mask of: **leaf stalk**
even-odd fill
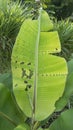
[[[12,119],[2,112],[0,112],[0,116],[1,116],[5,119],[9,121],[10,123],[16,127],[17,125]]]

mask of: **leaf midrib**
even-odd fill
[[[36,106],[37,98],[37,92],[38,78],[38,59],[39,45],[40,37],[40,33],[41,29],[40,31],[41,20],[41,16],[42,8],[40,8],[39,12],[38,25],[38,33],[35,47],[35,63],[34,76],[34,85],[33,98],[33,109],[32,113],[35,117]]]

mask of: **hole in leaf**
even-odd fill
[[[30,71],[29,77],[31,78],[33,75],[33,71],[32,70],[28,70]]]
[[[55,49],[58,50],[58,48]]]
[[[29,89],[31,88],[31,85],[27,85],[26,88]]]
[[[26,84],[29,82],[25,81],[23,82]]]
[[[23,67],[22,69],[22,79],[26,74],[26,69],[25,71]]]
[[[17,85],[19,84],[15,84],[15,87],[19,86]]]
[[[17,61],[14,62],[17,63]]]
[[[20,64],[24,64],[24,62],[20,62]]]
[[[26,89],[25,87],[25,91],[28,91],[27,87]]]
[[[31,65],[30,61],[27,65]]]
[[[28,84],[28,88],[31,88],[33,86],[29,85]]]

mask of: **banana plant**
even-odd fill
[[[16,42],[13,49],[12,56],[12,65],[13,89],[16,100],[19,106],[24,113],[27,117],[31,118],[31,128],[28,128],[34,130],[35,130],[34,126],[35,128],[36,123],[45,119],[52,114],[55,110],[55,104],[58,99],[62,96],[65,86],[67,74],[67,67],[65,59],[64,59],[53,54],[58,53],[61,51],[61,47],[58,34],[57,31],[53,31],[53,25],[48,15],[41,7],[39,11],[39,16],[37,20],[28,19],[24,21],[24,22],[17,37]],[[26,128],[23,129],[26,130]]]
[[[62,113],[58,118],[58,119],[55,120],[51,125],[49,129],[47,129],[47,130],[51,129],[49,130],[73,130],[73,109],[69,109],[71,110],[67,110]]]
[[[15,101],[15,98],[13,97],[12,88],[12,78],[11,73],[8,73],[4,74],[0,74],[0,130],[5,130],[3,129],[8,130],[12,130],[18,125],[21,123],[23,123],[26,119],[25,115],[21,112],[17,105]]]

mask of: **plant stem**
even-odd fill
[[[38,126],[39,128],[40,122],[37,121],[34,125],[33,130],[37,130]]]
[[[31,130],[34,130],[35,118],[33,110],[34,111],[33,109],[32,114],[32,119],[31,126]]]
[[[37,122],[32,122],[31,126],[31,130],[38,130],[36,129],[40,126],[40,122],[36,121]]]
[[[32,124],[34,128],[35,118],[36,105],[37,99],[37,91],[38,77],[38,50],[39,46],[40,34],[40,27],[41,15],[42,9],[41,7],[39,11],[40,13],[38,20],[38,32],[36,41],[35,52],[35,65],[34,78],[34,85],[33,98],[33,102],[32,115]]]
[[[1,116],[5,119],[9,121],[12,125],[17,126],[17,125],[12,119],[2,112],[0,112],[0,116]]]

